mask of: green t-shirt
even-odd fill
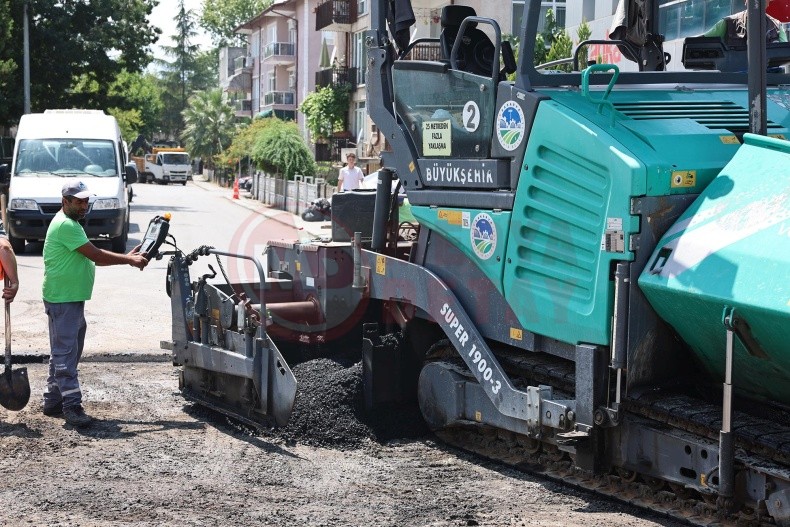
[[[44,300],[51,303],[77,302],[91,299],[95,275],[95,264],[76,250],[89,241],[82,226],[74,220],[66,216],[61,209],[55,216],[48,228],[43,250],[44,268],[43,295]]]

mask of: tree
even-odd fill
[[[315,175],[316,167],[311,152],[305,143],[295,123],[282,121],[278,119],[270,119],[268,124],[256,135],[251,152],[251,156],[256,162],[261,164],[265,169],[283,174],[286,179],[290,179],[296,174],[311,176]]]
[[[269,126],[279,121],[279,119],[273,118],[260,118],[254,120],[248,125],[238,127],[235,135],[230,146],[223,153],[228,159],[236,162],[250,154],[257,139]]]
[[[104,109],[113,106],[107,94],[107,88],[123,69],[132,72],[140,72],[152,61],[147,48],[156,41],[160,31],[146,20],[157,0],[130,0],[74,1],[29,0],[31,79],[31,107],[33,111],[41,111],[47,108],[67,108],[72,107]],[[9,40],[0,29],[0,50],[10,47],[12,61],[18,65],[22,64],[22,23],[23,1],[0,0],[5,8],[9,4],[13,23]],[[0,123],[15,122],[22,113],[23,97],[21,68],[16,66],[8,83],[21,89],[13,90],[8,104],[0,104]],[[99,85],[95,91],[74,90],[75,83],[84,79],[96,81]],[[0,27],[4,26],[7,17],[0,16]],[[0,61],[8,59],[0,51]]]
[[[136,109],[129,110],[125,110],[118,108],[109,108],[106,112],[115,117],[118,122],[123,137],[129,140],[134,137],[137,137],[139,131],[142,127],[143,123],[141,118],[140,111]]]
[[[228,147],[235,132],[234,113],[233,109],[223,101],[221,89],[215,89],[196,93],[190,98],[189,103],[183,114],[185,124],[184,131],[181,137],[187,149],[193,157],[201,157],[208,168],[212,169],[214,165],[214,157]]]
[[[572,57],[573,51],[573,42],[565,30],[558,26],[552,10],[548,9],[546,15],[546,21],[543,32],[536,36],[534,60],[536,65],[566,58]],[[589,39],[591,32],[589,25],[584,19],[576,31],[579,42]],[[579,65],[581,69],[586,68],[588,53],[586,45],[579,53]],[[563,64],[555,67],[557,70],[569,72],[573,69],[571,64]]]
[[[150,73],[133,73],[123,70],[109,88],[108,93],[113,99],[115,105],[121,111],[136,111],[139,116],[139,124],[131,135],[123,137],[132,138],[140,134],[149,139],[153,137],[154,133],[161,128],[161,121],[164,108],[162,97],[162,90],[156,77]]]
[[[230,45],[237,45],[241,43],[241,36],[234,34],[234,29],[259,14],[272,3],[271,0],[204,0],[200,24],[212,37],[212,41],[219,47]]]
[[[104,98],[107,102],[107,106],[102,108],[117,118],[126,138],[135,137],[141,133],[148,137],[162,126],[160,124],[163,105],[161,98],[161,90],[158,85],[155,77],[150,74],[130,73],[123,69],[116,79],[104,87],[96,80],[86,75],[82,75],[74,84],[74,90],[82,94],[83,98],[87,100],[96,100],[101,89],[105,91]],[[90,103],[89,107],[93,107],[94,103]]]
[[[302,102],[299,109],[306,117],[306,125],[314,141],[329,138],[334,132],[344,130],[350,102],[350,87],[346,85],[341,85],[336,87],[326,86],[308,94]]]
[[[17,66],[13,56],[13,45],[11,39],[13,24],[10,7],[9,0],[0,0],[0,125],[3,124],[2,115],[3,111],[1,108],[8,108],[11,104],[10,98],[9,94],[13,92],[11,88]]]
[[[253,165],[250,153],[257,137],[260,133],[276,119],[267,118],[265,119],[255,119],[251,122],[247,121],[237,122],[236,131],[230,146],[225,149],[222,153],[216,156],[217,164],[230,168],[235,167],[240,163],[247,165]]]
[[[204,91],[215,87],[219,85],[219,48],[215,48],[211,50],[198,52],[194,58],[195,60],[194,69],[190,81],[192,91]]]
[[[312,177],[316,172],[316,166],[312,154],[303,139],[296,125],[292,122],[288,122],[275,118],[254,119],[249,125],[238,128],[231,145],[219,156],[220,163],[230,167],[249,158],[258,166],[268,171],[282,174],[287,178],[292,178],[296,173]]]
[[[200,47],[192,42],[197,34],[193,11],[185,9],[184,0],[179,0],[179,9],[176,19],[176,34],[171,36],[173,46],[162,46],[163,52],[174,61],[158,61],[163,70],[162,77],[164,88],[163,96],[166,108],[163,127],[168,135],[178,136],[183,128],[183,122],[182,113],[187,105],[187,100],[192,91],[192,81],[196,68],[196,56]]]
[[[591,30],[585,18],[580,25],[577,30],[578,44],[590,38],[591,34]],[[584,46],[579,53],[579,66],[581,70],[587,67],[588,60],[589,56],[589,46]]]
[[[543,31],[537,34],[534,53],[534,63],[538,65],[549,61],[548,57],[548,53],[553,43],[560,34],[565,33],[563,29],[558,27],[554,13],[552,9],[547,9],[545,17],[545,22]]]
[[[563,31],[558,35],[556,35],[547,54],[546,61],[550,62],[570,57],[572,54],[573,43],[567,32]],[[559,65],[556,69],[561,71],[570,72],[572,69],[572,64],[568,63]]]

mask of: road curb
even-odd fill
[[[204,190],[217,193],[222,190],[229,191],[223,197],[235,204],[262,215],[270,219],[291,227],[295,227],[297,231],[303,231],[307,233],[311,239],[320,238],[325,238],[331,236],[331,225],[329,221],[321,222],[305,222],[299,215],[293,214],[283,210],[274,208],[255,200],[250,197],[244,197],[249,194],[244,190],[239,199],[232,199],[232,189],[223,189],[214,184],[204,180],[197,180],[193,179],[193,184]]]

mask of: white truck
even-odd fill
[[[189,154],[182,148],[172,148],[154,147],[151,154],[145,154],[144,170],[141,175],[141,182],[155,182],[159,184],[178,183],[186,185],[188,179],[192,179],[192,168]]]
[[[43,113],[23,115],[19,123],[10,174],[6,234],[16,253],[23,253],[26,241],[44,240],[50,222],[62,206],[62,186],[70,179],[78,178],[96,195],[90,198],[90,207],[87,216],[81,222],[89,239],[109,239],[114,252],[125,252],[129,229],[129,186],[137,180],[137,171],[134,164],[127,164],[127,148],[116,119],[100,110],[47,110]],[[6,166],[0,172],[3,179],[9,173]]]

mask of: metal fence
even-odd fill
[[[287,181],[281,176],[257,172],[253,175],[251,193],[253,198],[276,208],[295,214],[300,214],[310,206],[313,201],[323,198],[331,200],[331,196],[336,190],[334,186],[327,184],[324,178],[316,178],[308,176],[296,175],[293,181]]]

